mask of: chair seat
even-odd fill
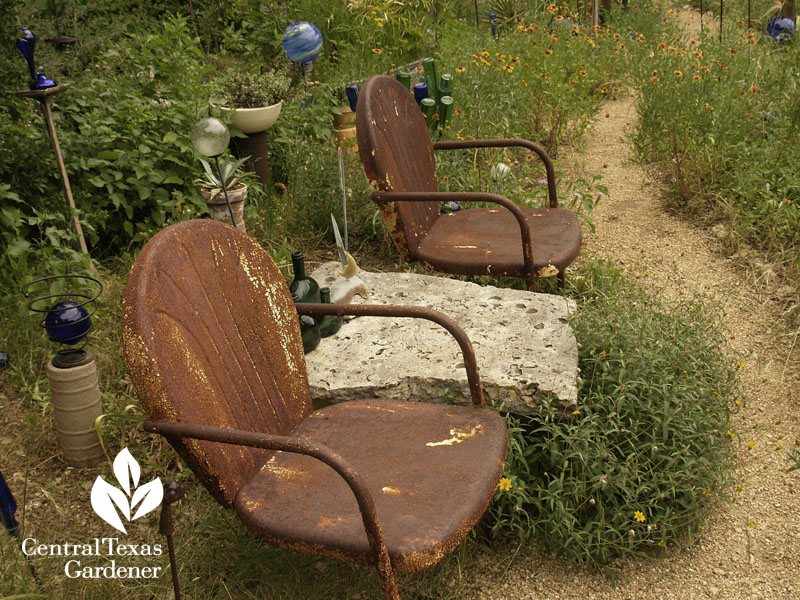
[[[388,400],[362,400],[336,404],[314,412],[298,426],[292,434],[328,446],[343,457],[362,476],[372,496],[394,569],[413,572],[434,564],[459,544],[479,519],[491,499],[502,472],[507,449],[507,438],[504,421],[495,411],[470,407]],[[357,503],[345,481],[329,466],[305,455],[276,452],[263,468],[239,490],[233,507],[252,534],[280,547],[367,564],[375,564]]]
[[[517,220],[510,211],[500,208],[478,208],[459,211],[440,216],[420,243],[414,258],[440,271],[472,275],[496,275],[525,276],[520,229]],[[562,273],[577,256],[581,246],[581,229],[577,216],[569,210],[556,208],[523,208],[532,234],[534,266],[538,270],[549,265],[555,266]]]

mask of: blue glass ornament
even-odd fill
[[[34,56],[36,41],[36,36],[27,28],[22,28],[22,35],[15,43],[23,55],[28,65],[31,78],[30,89],[44,89],[57,86],[57,82],[49,79],[42,73],[37,72],[34,60]]]
[[[359,95],[359,89],[357,85],[353,85],[346,88],[346,93],[351,111],[355,112]]]
[[[776,15],[770,18],[767,25],[767,32],[770,37],[779,44],[783,44],[791,41],[795,32],[795,23],[791,18],[779,16]]]
[[[415,100],[419,104],[423,98],[428,98],[428,84],[421,82],[419,82],[414,84],[413,88]]]
[[[19,525],[14,516],[17,508],[16,502],[8,486],[5,481],[0,471],[0,520],[12,536],[19,536]]]
[[[44,320],[44,326],[51,341],[71,345],[78,344],[89,332],[92,325],[90,316],[84,307],[72,301],[63,301],[50,308]]]
[[[310,63],[318,57],[321,51],[323,38],[319,30],[313,24],[303,21],[299,21],[288,26],[284,32],[281,44],[284,51],[291,61],[301,63]]]

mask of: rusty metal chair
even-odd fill
[[[294,305],[285,281],[268,254],[249,237],[225,224],[203,219],[175,224],[153,237],[136,258],[126,290],[123,311],[123,337],[127,367],[138,396],[149,416],[144,429],[164,435],[218,502],[234,509],[242,522],[256,537],[282,548],[376,566],[385,598],[399,598],[393,571],[410,572],[435,564],[459,544],[484,512],[502,474],[507,448],[507,431],[503,418],[485,407],[473,347],[461,328],[447,316],[425,308],[386,306]],[[337,314],[417,317],[435,321],[453,334],[463,351],[474,407],[385,400],[351,401],[312,411],[297,312],[310,315]],[[172,534],[171,517],[162,515],[162,533]],[[172,565],[177,595],[177,569]]]
[[[581,231],[578,219],[572,211],[558,208],[553,165],[545,150],[536,143],[521,139],[509,139],[432,142],[424,119],[413,97],[405,87],[391,77],[379,75],[369,78],[361,89],[356,116],[358,144],[362,163],[373,190],[372,197],[379,207],[396,244],[408,262],[418,261],[442,272],[465,275],[524,276],[529,289],[533,290],[538,276],[558,274],[561,286],[565,281],[565,269],[577,256],[581,246]],[[546,168],[549,204],[548,208],[525,208],[500,195],[480,192],[438,192],[433,150],[443,150],[513,146],[526,147],[540,157]],[[502,208],[476,208],[440,215],[440,202],[452,200],[460,203],[481,202],[498,204]]]

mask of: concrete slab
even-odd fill
[[[576,309],[574,301],[552,295],[478,285],[446,278],[406,273],[372,273],[361,270],[358,274],[371,289],[372,295],[368,301],[355,297],[354,303],[416,305],[442,311],[457,321],[467,333],[474,345],[487,402],[504,403],[507,410],[523,414],[534,413],[543,398],[549,398],[566,410],[573,411],[577,402],[578,353],[576,340],[565,318]],[[405,318],[361,317],[347,321],[336,335],[322,340],[318,348],[306,356],[312,396],[316,402],[328,403],[346,400],[379,397],[402,399],[450,400],[463,405],[470,402],[469,388],[458,343],[443,328],[428,321]],[[337,262],[324,265],[311,274],[322,286],[330,285],[336,277]]]

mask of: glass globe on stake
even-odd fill
[[[304,79],[308,79],[307,74],[313,71],[313,61],[319,56],[322,46],[323,38],[318,28],[309,22],[299,21],[288,26],[285,30],[282,39],[281,45],[288,58],[294,62],[302,64]]]
[[[196,151],[200,154],[214,159],[224,196],[229,212],[232,224],[237,226],[227,189],[226,180],[219,163],[219,156],[223,154],[228,147],[230,140],[230,133],[225,123],[215,117],[206,117],[197,122],[191,132],[191,140]]]

